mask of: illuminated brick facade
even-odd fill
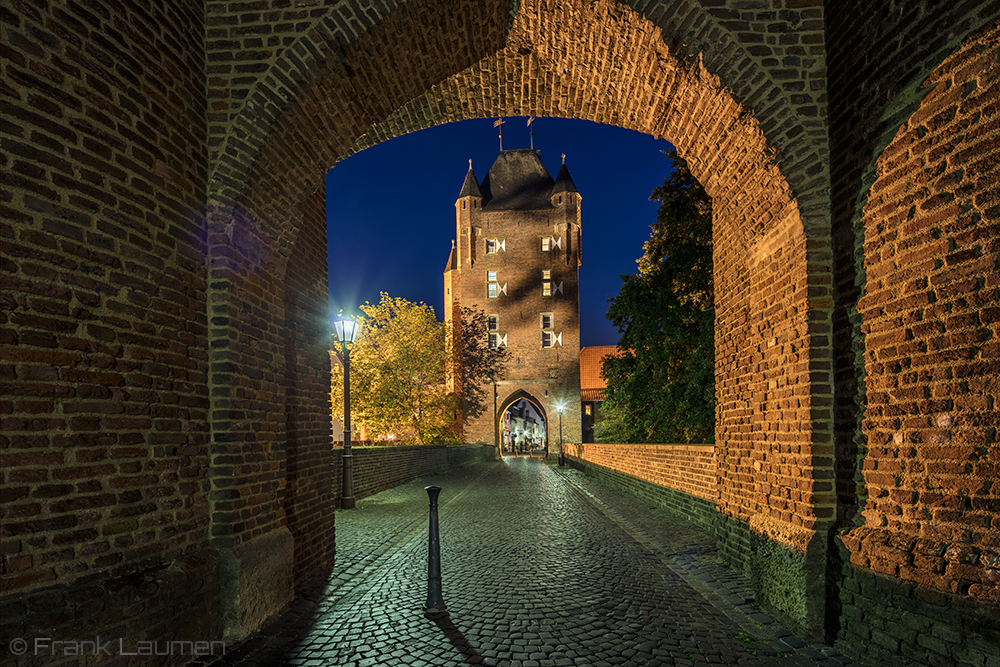
[[[546,420],[550,454],[556,453],[559,441],[558,404],[566,404],[562,425],[564,442],[581,441],[580,409],[579,334],[580,197],[564,163],[555,181],[544,167],[538,153],[527,149],[502,151],[481,184],[470,167],[456,204],[456,240],[444,276],[446,320],[455,341],[461,341],[460,313],[463,306],[482,310],[488,315],[491,345],[507,346],[513,355],[506,377],[496,387],[496,415],[492,407],[465,426],[465,441],[497,444],[497,426],[505,409],[522,397],[532,401]],[[460,373],[451,380],[459,386]]]

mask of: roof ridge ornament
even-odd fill
[[[502,143],[502,125],[506,122],[501,116],[494,124],[494,128],[499,128],[499,133],[500,151],[503,152]]]

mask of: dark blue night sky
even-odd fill
[[[470,157],[480,182],[497,156],[500,144],[491,118],[447,124],[402,136],[368,149],[337,164],[327,175],[327,201],[330,301],[331,313],[354,312],[364,301],[378,302],[380,292],[432,305],[440,320],[443,310],[443,273],[455,231],[454,202],[461,189]],[[659,204],[647,200],[652,190],[662,184],[668,165],[662,153],[670,144],[643,134],[587,121],[541,118],[533,121],[535,147],[553,178],[558,173],[562,153],[582,198],[581,345],[616,345],[619,333],[605,317],[608,299],[620,290],[620,274],[633,273]],[[525,118],[506,118],[503,141],[505,149],[528,148],[530,139]]]

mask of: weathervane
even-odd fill
[[[506,122],[501,118],[494,122],[494,127],[499,128],[500,151],[502,152],[503,148],[502,147],[502,125]]]
[[[529,117],[527,121],[527,127],[529,128],[530,132],[530,145],[532,151],[533,149],[533,129],[531,129],[531,125],[533,120],[535,120],[535,118],[533,117]]]

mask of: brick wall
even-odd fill
[[[288,527],[295,541],[295,582],[299,583],[331,563],[334,555],[334,499],[330,486],[333,456],[329,444],[330,422],[330,334],[328,312],[326,227],[325,186],[320,188],[306,202],[301,213],[302,227],[292,253],[297,259],[290,265],[285,284],[284,312],[287,331],[285,342],[285,375],[287,414],[286,477],[285,505],[288,509]]]
[[[325,538],[307,538],[330,503],[317,481],[325,461],[314,421],[323,410],[313,370],[319,361],[320,276],[318,189],[332,164],[372,143],[442,122],[496,115],[563,116],[613,124],[673,141],[713,198],[717,308],[719,540],[731,563],[766,565],[770,543],[801,550],[801,567],[791,573],[756,569],[763,590],[798,590],[815,602],[816,564],[832,560],[828,619],[786,608],[807,629],[830,623],[851,651],[876,649],[864,627],[850,623],[849,581],[870,596],[877,567],[902,588],[892,615],[928,590],[940,590],[950,604],[992,609],[995,496],[995,351],[995,154],[995,32],[977,32],[996,17],[991,3],[863,2],[703,3],[687,0],[521,2],[512,18],[508,1],[416,0],[400,7],[269,2],[42,3],[8,0],[0,9],[2,36],[2,298],[0,304],[4,606],[51,591],[64,596],[86,583],[142,581],[167,567],[163,593],[130,610],[137,619],[187,612],[165,609],[172,587],[221,588],[226,626],[240,598],[232,587],[257,560],[245,550],[277,540],[293,554],[249,574],[261,581],[301,579],[330,554]],[[202,629],[222,626],[207,592],[191,610]],[[113,604],[94,603],[85,620],[94,627],[118,627]],[[826,532],[837,518],[848,531],[827,553]],[[945,649],[938,661],[959,659],[960,623]],[[239,633],[259,627],[267,613],[237,622]],[[215,555],[227,564],[218,584],[209,577]]]
[[[701,445],[572,443],[565,446],[566,459],[570,464],[600,478],[606,483],[645,500],[705,529],[714,532],[716,528],[716,511],[715,504],[718,494],[716,480],[716,465],[713,445]]]
[[[204,203],[207,177],[204,76],[203,8],[196,2],[106,4],[4,2],[0,14],[3,46],[0,227],[2,298],[0,305],[2,453],[3,651],[12,636],[80,639],[81,627],[133,641],[147,638],[189,640],[218,635],[218,563],[208,548],[208,388]]]
[[[618,471],[640,479],[673,489],[693,496],[714,502],[719,497],[716,476],[715,447],[710,445],[638,444],[627,445],[596,443],[566,444],[566,455],[571,458]]]
[[[352,466],[354,498],[360,499],[414,480],[452,471],[483,461],[496,460],[496,449],[491,445],[423,445],[419,446],[352,446],[353,461]],[[332,468],[333,494],[338,506],[342,487],[342,448],[334,447],[332,451],[334,459]]]
[[[885,5],[862,17],[859,7],[846,3],[830,16],[833,150],[839,168],[834,175],[837,302],[837,482],[839,530],[831,560],[831,634],[847,652],[869,661],[891,664],[981,665],[1000,636],[996,613],[1000,567],[997,516],[1000,503],[996,482],[1000,452],[996,445],[996,343],[997,196],[994,184],[997,160],[997,22],[986,2],[940,8],[916,2],[902,14]],[[870,52],[844,48],[859,39],[880,47]]]

